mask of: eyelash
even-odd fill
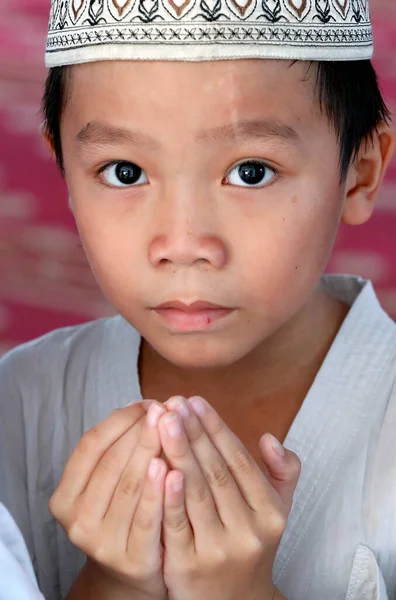
[[[120,159],[118,160],[114,160],[106,163],[99,167],[95,172],[95,178],[99,178],[102,173],[108,168],[116,165],[122,162],[127,162],[125,161]],[[102,183],[103,183],[103,181],[99,181]]]
[[[263,186],[264,187],[270,186],[274,181],[278,180],[280,173],[278,169],[273,166],[269,165],[266,161],[255,158],[246,158],[235,164],[227,171],[227,175],[223,178],[223,182],[227,178],[228,174],[234,169],[243,164],[250,161],[254,161],[262,163],[262,165],[271,170],[275,174],[272,180]],[[99,181],[99,183],[111,189],[114,189],[114,187],[110,185],[100,177],[103,172],[108,168],[116,165],[122,162],[131,162],[120,159],[117,160],[109,161],[98,168],[95,173],[95,179]],[[251,186],[250,189],[261,189],[263,188]],[[126,187],[127,190],[131,188]],[[230,187],[236,187],[235,185]]]

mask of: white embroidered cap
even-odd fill
[[[373,52],[372,36],[368,0],[52,0],[46,56],[46,65],[50,67],[105,60],[125,59],[194,61],[245,58],[272,58],[297,60],[340,61],[370,59]]]

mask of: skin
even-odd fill
[[[86,554],[88,560],[67,596],[67,600],[164,600],[167,595],[173,600],[200,600],[204,597],[219,600],[275,600],[284,598],[272,584],[272,569],[279,542],[285,528],[300,470],[300,463],[296,455],[287,449],[277,448],[269,435],[262,436],[260,447],[265,473],[261,470],[242,443],[225,424],[213,408],[201,398],[173,397],[164,405],[152,400],[114,411],[109,417],[84,434],[69,460],[58,486],[49,503],[50,511],[66,531],[72,543]]]
[[[257,422],[283,440],[348,310],[319,286],[319,280],[329,258],[340,219],[355,226],[370,218],[382,178],[393,149],[393,135],[385,125],[371,144],[365,144],[343,183],[339,181],[339,143],[325,115],[320,114],[305,64],[280,61],[241,60],[196,63],[154,62],[107,62],[73,66],[68,98],[61,124],[66,179],[70,194],[70,203],[90,265],[108,300],[144,337],[139,367],[143,395],[163,401],[175,394],[205,396],[247,444],[249,435],[257,448]],[[151,309],[160,303],[176,299],[187,301],[206,300],[237,309],[231,316],[204,332],[184,334],[172,332]],[[279,173],[262,188],[231,186],[229,172],[236,164],[251,157],[263,161]],[[125,188],[109,186],[103,174],[96,174],[102,165],[115,160],[130,161],[140,166],[148,178],[148,184]],[[250,128],[250,134],[241,135],[241,121],[264,120],[279,123],[290,136]],[[97,123],[126,130],[123,135],[98,135]],[[228,136],[219,135],[219,128],[229,127]]]
[[[84,449],[89,464],[81,490],[68,499],[65,494],[80,471],[79,454],[60,485],[50,508],[76,545],[92,557],[68,598],[132,598],[160,598],[167,587],[173,600],[209,596],[209,589],[217,589],[216,598],[256,600],[282,598],[271,582],[271,570],[298,477],[297,458],[291,453],[277,460],[265,430],[283,440],[349,308],[326,292],[320,283],[341,220],[353,226],[369,220],[394,144],[392,132],[385,126],[362,146],[344,181],[340,181],[338,141],[325,116],[320,113],[304,63],[244,60],[205,63],[111,62],[73,66],[68,98],[61,124],[65,171],[71,206],[90,265],[108,300],[144,336],[139,366],[143,396],[164,401],[175,394],[204,396],[215,410],[200,421],[204,434],[195,437],[185,420],[177,443],[169,438],[165,425],[170,413],[162,414],[150,445],[140,435],[135,457],[124,455],[116,474],[104,469],[111,481],[96,476],[104,457],[128,432],[112,438],[112,426],[105,424],[103,438]],[[170,329],[152,309],[169,300],[205,300],[236,309],[230,316],[200,333],[180,333]],[[127,526],[105,527],[107,511],[117,516],[122,494],[115,494],[125,468],[140,486],[126,485],[133,509],[151,516],[152,551],[129,556],[124,543],[114,544],[123,535],[140,536],[131,514],[124,515]],[[230,527],[228,536],[219,528],[212,510],[211,526],[205,529],[209,506],[200,514],[191,504],[194,489],[210,489],[203,497],[210,503],[219,491],[206,469],[208,454],[228,467],[227,485],[219,511],[230,505],[240,517]],[[137,163],[147,177],[140,186],[117,188],[100,169],[115,160]],[[265,186],[253,188],[235,182],[233,167],[251,158],[269,165]],[[251,469],[238,474],[232,466],[235,448],[242,441],[248,456],[263,459],[267,478],[255,470],[255,483],[241,500],[236,491],[254,480]],[[236,556],[241,523],[258,545],[250,556],[247,580],[227,578],[248,556]],[[147,480],[148,460],[154,457],[163,465],[157,491],[163,491],[163,504],[148,508],[155,497]],[[110,503],[85,534],[80,530],[94,498],[103,497],[104,487]],[[255,521],[249,510],[259,497],[263,513]],[[157,531],[163,526],[164,573],[160,573],[161,549]],[[179,476],[185,481],[181,492],[172,493],[172,481]],[[230,428],[223,424],[223,444],[217,441],[221,415]],[[245,121],[266,121],[266,126],[244,127]],[[172,532],[172,513],[178,515],[178,526]],[[196,438],[205,439],[205,448],[197,449]],[[140,562],[147,556],[154,557],[151,566]],[[177,407],[171,406],[173,418],[180,419]],[[197,542],[212,537],[210,546]],[[216,548],[218,556],[206,554]]]

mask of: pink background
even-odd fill
[[[43,58],[49,0],[0,0],[0,354],[16,344],[38,336],[54,328],[76,323],[112,313],[95,284],[80,247],[73,220],[68,210],[65,186],[40,139],[38,130],[40,122],[39,109],[45,72]],[[329,271],[352,272],[372,279],[385,308],[396,318],[396,159],[387,176],[376,215],[367,226],[341,229]],[[376,46],[375,63],[381,78],[386,98],[391,107],[396,107],[396,0],[371,0]]]

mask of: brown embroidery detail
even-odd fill
[[[184,10],[193,0],[184,0],[184,2],[183,3],[179,5],[174,2],[174,0],[168,0],[169,5],[173,8],[176,13],[178,17],[180,17]]]
[[[299,18],[301,18],[307,6],[307,0],[300,0],[300,2],[297,0],[297,3],[301,5],[299,7],[295,4],[296,0],[286,0],[288,5],[290,6],[290,8],[296,12]]]
[[[254,1],[252,0],[248,0],[244,3],[246,4],[239,3],[238,0],[231,0],[232,3],[236,8],[243,18],[245,15],[245,14]]]
[[[72,8],[74,16],[74,19],[77,20],[80,13],[85,3],[85,0],[73,0],[72,3]]]
[[[130,5],[132,1],[133,0],[125,0],[120,2],[119,0],[111,0],[117,11],[118,11],[119,17],[121,17],[125,11]]]
[[[349,0],[334,0],[336,5],[338,6],[344,18],[345,18],[349,3]]]

